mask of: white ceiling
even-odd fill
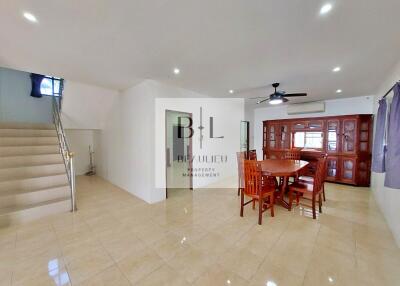
[[[400,58],[399,14],[400,0],[293,0],[287,1],[265,0],[135,0],[118,1],[96,0],[61,0],[23,1],[0,0],[0,65],[24,70],[56,75],[69,79],[117,89],[125,89],[146,78],[158,80],[213,96],[230,96],[228,89],[237,90],[265,85],[277,81],[282,83],[282,88],[288,92],[309,92],[309,97],[299,99],[305,101],[373,94]],[[333,3],[333,11],[323,17],[319,15],[319,8],[326,2]],[[37,24],[28,23],[22,16],[23,11],[31,12],[39,19]],[[251,97],[269,94],[272,88],[266,90],[234,95]],[[175,66],[182,70],[178,77],[171,72]],[[338,65],[342,67],[342,71],[334,74],[331,70]],[[344,92],[339,95],[334,92],[339,88]]]

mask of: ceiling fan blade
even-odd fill
[[[291,93],[289,94],[283,94],[284,97],[294,97],[303,96],[307,96],[307,93]]]
[[[248,98],[244,98],[247,99],[251,100],[260,99],[265,99],[265,96],[261,96],[263,97],[258,97]]]
[[[270,100],[270,98],[267,98],[263,100],[257,102],[257,104],[260,104],[266,101]]]

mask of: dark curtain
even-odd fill
[[[377,114],[377,118],[375,135],[373,147],[372,167],[372,171],[378,173],[385,173],[385,153],[386,149],[385,142],[386,115],[387,111],[387,104],[386,99],[381,99],[379,102],[379,106]]]
[[[42,80],[43,80],[44,76],[45,75],[35,74],[33,73],[30,75],[31,79],[32,86],[31,95],[32,97],[41,98],[42,96],[40,89]]]
[[[394,96],[390,107],[390,111],[388,119],[387,146],[386,163],[385,165],[386,169],[386,173],[384,185],[390,188],[396,188],[400,189],[400,128],[400,85],[398,82],[393,89],[394,93]]]

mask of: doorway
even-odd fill
[[[191,175],[192,165],[192,160],[190,160],[192,153],[192,138],[189,137],[190,133],[189,129],[184,127],[189,125],[189,124],[192,119],[192,113],[170,110],[166,110],[165,115],[165,135],[166,181],[166,198],[172,195],[177,195],[182,192],[193,189],[193,180]]]

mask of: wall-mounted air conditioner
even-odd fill
[[[325,102],[308,102],[310,103],[305,103],[291,104],[287,106],[287,114],[290,115],[298,114],[315,113],[324,112],[325,110]]]

